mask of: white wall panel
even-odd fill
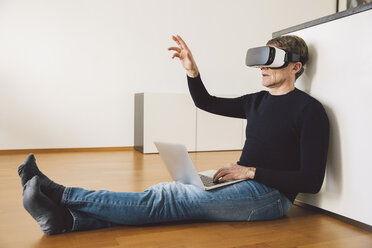
[[[172,59],[168,47],[174,45],[170,35],[179,34],[186,40],[194,55],[208,90],[213,94],[243,94],[261,89],[259,71],[244,66],[244,58],[247,48],[264,44],[274,31],[335,12],[336,0],[268,0],[258,1],[236,0],[161,0],[157,1],[147,0],[136,1],[132,0],[0,0],[0,149],[134,146],[134,93],[141,92],[187,93],[186,75],[178,61]]]
[[[324,106],[330,120],[330,142],[325,182],[320,193],[316,195],[306,194],[299,195],[298,199],[304,202],[367,224],[372,225],[371,199],[372,187],[370,176],[372,172],[372,158],[369,149],[372,138],[372,117],[371,113],[372,100],[371,96],[372,88],[371,79],[372,57],[372,35],[370,27],[372,20],[372,10],[363,12],[336,20],[300,30],[292,33],[304,38],[309,46],[310,58],[308,66],[303,77],[299,79],[297,86],[318,99]]]

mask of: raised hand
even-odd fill
[[[187,74],[191,77],[197,77],[199,73],[198,69],[191,52],[184,41],[183,40],[179,35],[175,35],[177,36],[172,36],[172,38],[178,45],[178,47],[169,47],[168,50],[171,51],[175,51],[175,52],[172,57],[173,60],[177,56],[181,62],[182,65],[187,72]]]

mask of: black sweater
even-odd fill
[[[249,94],[236,98],[223,98],[211,96],[205,88],[199,75],[195,78],[187,77],[190,92],[196,106],[201,109],[211,113],[231,117],[247,119],[246,134],[246,141],[240,159],[237,164],[256,168],[254,180],[273,188],[277,189],[293,202],[299,192],[308,193],[316,193],[320,190],[324,178],[329,140],[329,120],[321,103],[306,93],[296,88],[287,94],[275,96],[266,91]]]

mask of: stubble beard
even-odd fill
[[[276,88],[281,86],[282,84],[282,82],[270,82],[269,84],[265,84],[263,81],[263,86],[271,89],[272,88]]]
[[[277,88],[281,86],[286,81],[284,80],[279,79],[279,80],[275,77],[273,78],[268,83],[267,81],[265,85],[265,83],[264,78],[262,82],[263,86],[271,89],[273,88]]]

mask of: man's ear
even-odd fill
[[[294,73],[295,74],[300,71],[302,67],[302,63],[300,62],[295,62],[293,68],[292,69]]]

